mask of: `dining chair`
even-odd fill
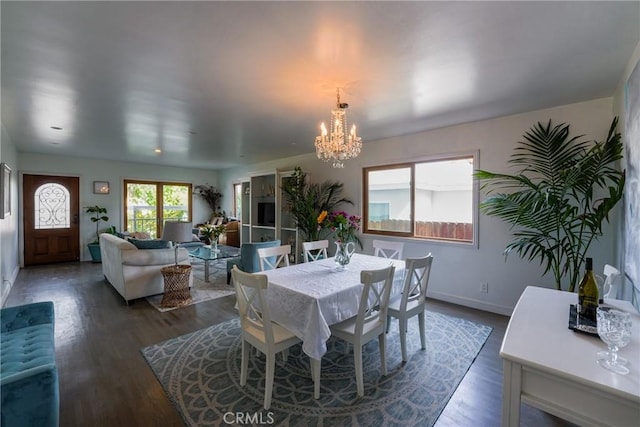
[[[281,266],[289,266],[289,255],[291,252],[291,245],[282,245],[273,247],[256,249],[260,262],[260,269],[263,271],[275,269]]]
[[[310,262],[328,258],[327,253],[328,244],[328,240],[318,240],[320,241],[303,242],[304,258],[304,262]]]
[[[395,258],[400,260],[403,259],[403,254],[404,242],[396,242],[381,240],[373,240],[374,256],[379,256],[391,259]]]
[[[603,295],[601,299],[608,298],[617,299],[618,289],[619,286],[616,282],[617,276],[620,276],[620,271],[614,267],[608,264],[605,264],[603,272],[605,277],[604,282],[602,289]]]
[[[417,315],[419,323],[421,348],[426,349],[425,322],[425,301],[428,283],[433,257],[430,253],[427,256],[415,258],[406,258],[405,274],[402,293],[390,299],[387,311],[387,333],[389,329],[390,317],[398,318],[399,322],[399,330],[403,363],[407,361],[407,354],[406,337],[408,321],[409,318]]]
[[[284,352],[286,362],[286,352],[292,346],[302,341],[285,327],[271,321],[270,311],[264,294],[267,290],[268,280],[266,275],[241,272],[235,265],[232,270],[233,281],[236,292],[238,309],[240,316],[243,340],[242,347],[241,372],[240,381],[241,387],[246,385],[250,345],[266,355],[266,365],[264,405],[265,410],[270,409],[273,388],[276,353]]]
[[[396,266],[391,265],[381,270],[362,270],[360,279],[363,285],[363,290],[361,296],[357,315],[340,323],[330,326],[331,334],[352,344],[354,348],[354,361],[358,396],[362,397],[364,393],[362,359],[362,346],[378,336],[381,364],[381,371],[383,375],[387,375],[385,348],[385,338],[387,315],[387,307]]]

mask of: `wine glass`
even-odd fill
[[[626,346],[630,342],[631,336],[631,329],[632,323],[630,314],[611,307],[597,307],[597,326],[598,334],[603,341],[608,345],[608,352],[607,357],[598,359],[598,363],[603,367],[616,373],[624,375],[629,374],[629,369],[620,361],[617,353],[619,348]]]

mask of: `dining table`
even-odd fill
[[[314,397],[319,399],[320,371],[321,360],[327,349],[326,344],[331,335],[330,326],[341,322],[357,315],[363,288],[359,274],[364,270],[375,270],[394,265],[395,271],[391,295],[401,293],[406,263],[402,260],[390,259],[376,256],[354,253],[345,269],[338,268],[333,258],[322,259],[317,261],[293,265],[263,272],[268,278],[268,289],[266,299],[272,320],[288,329],[301,339],[303,352],[310,357],[312,373],[314,380]]]

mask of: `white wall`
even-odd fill
[[[17,170],[18,170],[16,149],[2,126],[0,141],[0,162],[6,163],[12,170],[10,187],[12,212],[10,216],[0,220],[0,304],[3,306],[19,271],[18,248],[18,188]]]
[[[554,123],[567,122],[573,135],[585,134],[589,139],[601,140],[605,137],[613,117],[612,97],[586,102],[444,128],[376,141],[366,141],[366,128],[362,132],[364,144],[361,156],[346,162],[344,169],[332,169],[331,165],[321,162],[312,154],[288,158],[252,166],[219,172],[219,185],[226,193],[235,181],[254,172],[261,172],[278,168],[289,170],[298,165],[308,173],[313,181],[337,180],[345,183],[345,194],[357,203],[346,211],[362,214],[362,167],[417,160],[424,156],[459,153],[479,150],[479,168],[500,172],[507,172],[506,163],[513,150],[515,142],[538,121],[545,123],[551,118]],[[479,223],[479,248],[409,239],[405,239],[405,256],[416,256],[431,252],[435,257],[429,288],[429,296],[498,313],[509,314],[526,286],[531,285],[554,287],[552,276],[542,276],[543,268],[536,263],[528,263],[511,254],[505,262],[502,251],[511,238],[507,225],[495,218],[481,216]],[[605,263],[613,263],[616,259],[616,224],[605,226],[605,237],[592,245],[589,255],[594,258],[595,269],[601,271]],[[374,236],[363,236],[364,253],[372,253],[371,242]],[[223,199],[223,209],[230,210],[232,201],[229,196]],[[489,293],[480,293],[480,282],[488,282]],[[311,151],[313,144],[312,140],[297,143],[308,143]]]
[[[217,172],[211,170],[193,169],[101,160],[30,153],[19,153],[19,173],[77,176],[80,178],[80,207],[98,205],[106,207],[110,218],[109,225],[114,225],[120,230],[124,227],[123,183],[125,179],[156,180],[162,181],[190,183],[194,185],[207,183],[211,185],[217,186]],[[91,222],[88,214],[83,214],[81,218],[80,235],[81,251],[81,260],[91,260],[86,244],[95,240],[95,224]],[[211,210],[201,197],[193,195],[193,223],[200,223],[210,218]],[[110,193],[105,195],[99,194],[93,194],[93,181],[108,181],[110,185]],[[228,192],[226,196],[232,198],[232,194]],[[20,234],[22,233],[22,224],[20,224]]]
[[[473,220],[473,191],[431,191],[431,201],[432,207],[426,220],[430,221],[451,222],[464,222],[471,223]],[[417,217],[418,221],[421,218]]]

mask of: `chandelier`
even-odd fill
[[[315,138],[315,144],[317,157],[325,162],[332,161],[334,168],[344,168],[344,161],[358,156],[361,150],[362,144],[362,139],[356,135],[356,126],[353,125],[348,135],[346,133],[347,126],[346,111],[348,104],[340,102],[340,98],[339,89],[337,89],[337,100],[336,109],[332,109],[331,114],[331,133],[328,135],[326,126],[323,122],[320,127],[322,133]]]

